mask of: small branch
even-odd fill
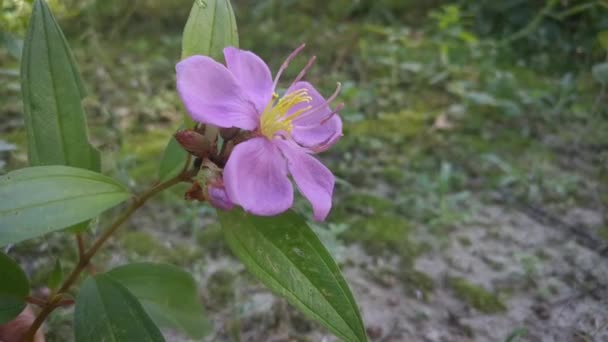
[[[76,234],[77,245],[78,247],[78,252],[79,260],[83,258],[85,252],[85,248],[84,241],[83,237],[81,233],[80,233]]]
[[[68,298],[69,299],[64,299],[59,302],[57,306],[60,307],[67,307],[71,306],[75,304],[75,300],[74,299]]]
[[[41,312],[40,312],[26,334],[23,341],[28,342],[32,342],[35,335],[51,312],[58,307],[68,304],[63,297],[63,294],[67,292],[76,282],[79,278],[81,274],[88,266],[93,257],[105,243],[134,212],[145,204],[147,200],[159,193],[187,179],[183,171],[180,175],[163,183],[157,185],[145,192],[139,197],[136,196],[129,207],[104,231],[92,245],[88,251],[84,251],[80,254],[80,241],[79,244],[79,251],[80,257],[77,265],[66,279],[56,294],[43,304]],[[190,158],[183,170],[187,171]]]
[[[41,307],[43,307],[47,304],[46,300],[39,298],[31,296],[27,296],[29,297],[26,297],[26,301],[31,304]]]
[[[177,184],[183,180],[181,175],[164,183],[159,184],[140,196],[141,197],[136,197],[131,206],[118,218],[114,222],[93,244],[89,250],[84,255],[85,266],[87,266],[90,260],[98,251],[101,247],[129,217],[149,199],[160,192]],[[65,286],[58,292],[64,292],[61,290],[66,290]]]

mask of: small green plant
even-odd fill
[[[448,284],[453,290],[455,292],[456,296],[470,305],[474,308],[482,312],[491,314],[492,313],[498,313],[506,311],[507,308],[501,299],[497,295],[490,292],[480,286],[471,283],[464,278],[456,277],[450,277],[448,280]]]

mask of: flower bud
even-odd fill
[[[211,149],[211,144],[209,140],[203,135],[195,131],[191,130],[183,130],[177,132],[174,136],[180,145],[187,151],[196,157],[203,158],[207,157]]]
[[[229,198],[224,186],[223,179],[222,169],[218,167],[215,163],[208,159],[203,159],[197,174],[192,179],[193,182],[191,187],[185,194],[185,199],[187,200],[208,201],[213,207],[224,210],[229,210],[233,208],[234,204]]]

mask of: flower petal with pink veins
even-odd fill
[[[293,203],[293,187],[287,175],[287,162],[277,147],[268,139],[261,137],[257,137],[238,144],[232,152],[224,170],[224,185],[231,201],[242,206],[247,212],[263,216],[271,216],[279,214],[290,208]]]

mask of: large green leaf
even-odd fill
[[[181,171],[184,167],[188,156],[188,154],[181,146],[172,136],[166,147],[164,152],[163,157],[159,165],[158,175],[160,182],[165,181],[177,176]]]
[[[66,165],[100,171],[101,165],[99,152],[89,143],[85,115],[81,102],[86,93],[65,37],[47,5],[43,0],[35,0],[27,34],[22,51],[21,79],[28,146],[29,161],[31,166],[48,165]],[[73,232],[79,232],[87,229],[90,221],[84,221],[69,229]]]
[[[126,200],[130,195],[125,187],[116,181],[104,175],[88,170],[64,166],[40,166],[17,170],[0,177],[0,240],[0,246],[18,242],[43,235],[95,217],[104,211]]]
[[[339,337],[347,341],[366,341],[366,334],[357,305],[334,260],[302,217],[292,212],[273,217],[258,217],[249,215],[241,210],[234,210],[227,212],[218,212],[219,218],[229,245],[233,251],[256,277],[278,294],[284,297],[306,314],[326,327]]]
[[[199,299],[196,283],[190,274],[174,266],[166,264],[142,263],[136,263],[119,267],[109,271],[107,275],[118,281],[124,286],[139,300],[150,317],[160,326],[170,327],[185,332],[195,339],[200,339],[206,335],[210,328],[205,316],[203,307]]]
[[[74,315],[75,342],[134,342],[148,342],[165,341],[158,328],[147,314],[135,296],[126,288],[108,275],[100,274],[85,281],[77,297]]]
[[[0,252],[0,272],[2,279],[0,282],[0,325],[12,320],[24,309],[26,304],[25,299],[29,292],[29,282],[25,274],[18,264],[8,256]]]
[[[182,40],[182,59],[194,55],[202,55],[209,56],[219,61],[223,59],[223,49],[228,46],[238,47],[239,43],[237,26],[230,0],[195,0],[184,29]],[[187,113],[184,117],[185,126],[188,128],[194,127],[194,123]]]
[[[89,144],[85,116],[81,101],[86,94],[66,40],[60,28],[44,0],[35,0],[26,38],[24,42],[21,69],[22,93],[28,144],[29,161],[31,166],[46,165],[66,165],[100,171],[100,153]]]

